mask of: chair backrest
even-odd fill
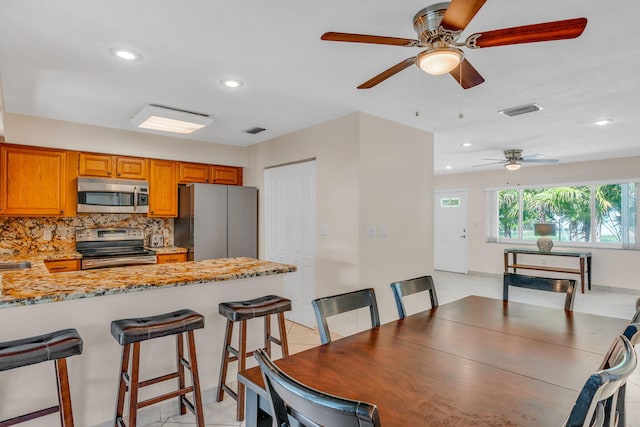
[[[403,297],[409,295],[425,291],[429,291],[431,306],[433,308],[438,306],[438,300],[435,285],[431,276],[423,276],[417,278],[395,282],[390,284],[392,290],[394,295],[399,316],[401,319],[407,316],[406,310],[403,301]]]
[[[339,397],[320,392],[301,383],[289,376],[274,364],[262,348],[253,353],[260,367],[272,410],[274,425],[281,427],[290,427],[289,417],[296,419],[303,427],[320,426],[343,427],[379,427],[380,423],[377,407],[371,404]]]
[[[564,427],[609,426],[617,425],[616,404],[619,390],[633,373],[637,363],[636,354],[630,341],[622,334],[616,340],[604,363],[610,368],[597,371],[588,378],[579,395],[566,422]]]
[[[564,309],[568,311],[572,311],[574,301],[576,280],[564,279],[557,279],[542,277],[524,275],[513,273],[503,273],[503,300],[508,301],[508,287],[513,286],[546,291],[562,293],[566,293],[565,304]]]
[[[331,342],[331,338],[327,322],[327,318],[338,314],[366,307],[370,308],[371,323],[372,327],[380,326],[380,319],[374,289],[370,288],[352,292],[331,296],[316,299],[311,302],[314,309],[322,345]]]

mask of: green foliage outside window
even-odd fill
[[[626,243],[635,241],[636,207],[636,188],[635,183],[616,184],[569,186],[545,188],[530,188],[518,190],[512,189],[498,191],[498,234],[500,239],[536,240],[538,238],[533,232],[535,223],[556,223],[557,234],[549,237],[556,241],[581,242]]]

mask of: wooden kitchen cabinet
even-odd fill
[[[210,178],[209,182],[214,184],[237,185],[243,185],[243,170],[241,167],[237,167],[217,165],[212,165],[210,172]]]
[[[76,271],[80,270],[80,259],[64,259],[62,260],[52,260],[44,261],[46,266],[49,271],[53,273],[55,272]]]
[[[178,187],[177,174],[178,168],[176,162],[163,160],[150,160],[149,165],[149,217],[177,217],[178,209]]]
[[[75,185],[77,152],[37,147],[3,144],[0,148],[0,215],[15,216],[74,216],[76,212],[77,189]]]
[[[186,253],[175,253],[173,254],[158,254],[157,257],[157,264],[171,263],[186,262]]]
[[[106,177],[126,179],[139,179],[143,180],[147,179],[147,160],[143,158],[109,155],[105,154],[87,153],[79,153],[79,176]]]
[[[207,183],[209,178],[209,171],[212,166],[205,164],[181,162],[179,164],[179,183]]]

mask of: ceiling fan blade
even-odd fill
[[[522,160],[526,163],[543,163],[552,164],[557,163],[560,161],[557,159],[524,159]]]
[[[474,165],[471,167],[479,167],[491,165],[500,164],[506,163],[506,161],[500,161],[496,162],[482,164]]]
[[[460,65],[452,70],[449,74],[463,87],[461,88],[467,89],[478,85],[484,82],[485,80],[471,64],[464,58]]]
[[[535,153],[537,154],[532,154],[524,156],[521,158],[525,161],[529,161],[532,159],[537,159],[545,157],[543,156],[545,155],[541,154]]]
[[[386,70],[367,81],[363,83],[356,88],[360,89],[368,89],[373,87],[403,70],[414,64],[415,64],[415,55],[414,57],[410,57]]]
[[[581,35],[587,23],[587,19],[583,17],[574,19],[558,21],[515,27],[496,30],[473,34],[467,38],[469,48],[482,48],[498,46],[567,39],[575,38]]]
[[[452,31],[459,31],[464,29],[474,17],[481,7],[485,4],[486,0],[452,0],[447,9],[440,24],[444,29]]]
[[[394,37],[378,36],[357,34],[333,32],[327,32],[321,36],[321,40],[332,41],[351,42],[390,45],[413,47],[419,45],[419,41],[414,39],[398,38]]]

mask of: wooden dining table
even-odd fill
[[[615,337],[623,332],[628,320],[481,297],[469,296],[414,315],[373,328],[275,361],[280,368],[299,381],[320,391],[377,405],[382,426],[560,426],[568,414],[588,376],[596,371]],[[239,372],[238,379],[247,386],[246,405],[246,426],[270,426],[269,406],[259,367]]]

